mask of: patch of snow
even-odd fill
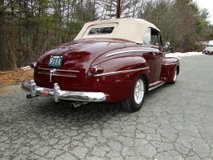
[[[169,57],[175,57],[181,59],[179,58],[185,57],[194,56],[198,56],[203,55],[202,52],[187,52],[183,53],[179,52],[175,52],[173,53],[169,53],[164,56]]]
[[[209,41],[208,45],[213,45],[213,40],[212,40],[210,41]]]
[[[21,68],[21,69],[25,71],[32,69],[31,68],[29,65]]]

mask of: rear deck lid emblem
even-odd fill
[[[50,72],[50,77],[49,80],[51,84],[52,82],[52,78],[56,71],[56,69],[51,69]]]

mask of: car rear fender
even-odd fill
[[[144,58],[140,56],[135,56],[131,57],[129,56],[125,56],[123,57],[119,57],[107,60],[97,64],[94,63],[90,66],[98,66],[103,68],[104,70],[103,72],[98,74],[94,74],[88,73],[87,80],[87,86],[86,84],[88,90],[94,90],[103,92],[107,94],[107,101],[110,102],[118,102],[127,99],[131,93],[132,90],[135,82],[137,78],[143,75],[148,79],[149,71],[150,73],[149,68]]]

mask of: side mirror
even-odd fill
[[[170,44],[170,42],[165,42],[164,49],[165,52],[170,52],[172,48]]]

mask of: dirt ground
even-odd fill
[[[2,88],[9,85],[12,85],[20,83],[25,80],[29,80],[33,78],[33,69],[31,69],[23,70],[22,68],[18,68],[18,69],[11,71],[0,71],[0,87],[0,91],[4,89],[1,89]]]

